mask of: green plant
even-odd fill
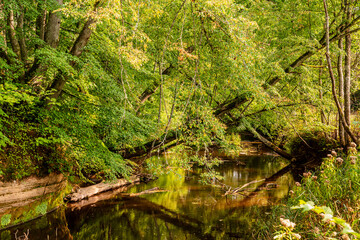
[[[10,214],[6,214],[2,216],[1,219],[1,227],[5,227],[6,225],[10,224],[12,215]]]

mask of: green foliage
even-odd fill
[[[305,212],[312,211],[320,215],[324,218],[321,220],[327,223],[334,223],[340,225],[343,229],[341,233],[344,234],[351,234],[357,237],[360,237],[360,234],[354,231],[348,223],[343,219],[336,217],[333,216],[333,212],[329,207],[323,206],[315,206],[313,202],[311,201],[306,202],[301,200],[300,201],[298,206],[291,207],[293,208],[291,209],[302,209],[304,213]]]
[[[334,142],[330,142],[326,137],[325,132],[313,131],[308,131],[304,132],[298,133],[298,137],[294,138],[287,144],[287,148],[290,149],[291,155],[297,158],[299,162],[304,161],[315,161],[324,158],[328,152],[329,147],[336,144]]]
[[[337,234],[336,230],[335,225],[336,224],[342,227],[341,235],[342,233],[342,239],[349,239],[348,234],[352,235],[356,237],[360,237],[360,234],[354,231],[350,225],[343,219],[333,216],[333,211],[329,207],[323,206],[317,206],[311,201],[306,202],[300,199],[299,205],[291,208],[294,209],[301,209],[305,212],[313,211],[317,214],[322,217],[323,225],[327,225],[328,230],[320,232],[318,228],[316,234],[317,234],[316,238],[326,237],[330,237],[332,240],[331,236],[336,236]],[[281,226],[282,230],[275,233],[274,239],[299,239],[302,237],[298,234],[294,233],[293,230],[296,224],[289,221],[291,220],[280,218]]]
[[[12,179],[20,179],[35,173],[40,174],[47,170],[43,168],[51,150],[40,141],[46,138],[47,133],[40,130],[39,127],[41,119],[37,113],[42,110],[36,106],[37,101],[35,97],[31,94],[31,90],[23,86],[9,83],[0,86],[1,90],[0,95],[0,102],[2,117],[0,121],[1,130],[0,137],[1,137],[0,144],[0,162],[1,160],[0,170],[2,177],[7,180]]]
[[[11,219],[12,215],[10,214],[6,214],[2,216],[1,219],[1,227],[5,227],[6,225],[10,224]]]
[[[48,205],[47,202],[44,202],[40,204],[35,208],[35,212],[38,214],[45,215],[47,212]]]
[[[28,57],[22,60],[8,38],[0,34],[0,76],[1,80],[0,91],[0,132],[1,162],[9,153],[9,158],[0,170],[1,174],[18,179],[35,173],[56,171],[87,177],[94,176],[112,178],[131,174],[133,164],[123,159],[120,153],[158,139],[171,131],[177,133],[177,139],[196,152],[205,151],[204,159],[198,159],[198,163],[207,163],[210,170],[213,164],[209,152],[209,147],[218,146],[236,154],[240,140],[226,138],[227,133],[237,134],[251,125],[263,135],[280,146],[303,133],[324,131],[329,132],[335,129],[320,119],[320,113],[334,116],[334,107],[323,67],[323,56],[319,53],[323,29],[322,2],[249,0],[243,1],[228,0],[218,1],[108,1],[85,0],[67,1],[61,6],[55,1],[38,1],[12,0],[5,3],[0,14],[0,24],[7,27],[3,30],[11,30],[7,20],[12,13],[15,17],[15,34],[19,41],[23,34]],[[54,11],[61,17],[58,47],[52,48],[39,35],[39,27],[36,23],[43,13]],[[72,55],[71,49],[78,44],[84,29],[92,33],[86,41],[82,41],[81,54]],[[341,11],[341,4],[334,2],[329,5],[333,12]],[[300,65],[296,60],[305,53],[312,53]],[[340,24],[342,17],[334,14],[333,28]],[[89,29],[84,28],[88,20],[94,21]],[[19,22],[24,15],[24,29]],[[52,95],[59,90],[60,96]]]
[[[357,204],[357,199],[359,198],[360,194],[357,187],[360,183],[360,176],[359,163],[356,148],[350,148],[350,152],[346,157],[342,156],[333,156],[325,158],[318,173],[311,176],[311,173],[305,173],[304,183],[303,187],[297,187],[295,196],[302,195],[308,199],[315,202],[317,204],[325,204],[333,208],[338,208],[338,202],[344,205],[345,209]],[[297,201],[296,197],[293,201]]]

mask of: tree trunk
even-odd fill
[[[8,65],[9,63],[10,65],[11,61],[8,55],[7,50],[7,46],[6,35],[7,35],[6,31],[6,27],[4,26],[0,26],[0,34],[3,38],[3,43],[1,45],[3,44],[4,48],[0,47],[0,58],[4,59]],[[3,15],[4,13],[2,0],[0,0],[0,14]],[[0,76],[5,74],[1,71],[0,74]]]
[[[327,7],[327,1],[323,0],[325,14],[325,18],[326,24],[325,23],[326,39],[326,53],[325,53],[328,65],[329,74],[331,79],[332,87],[332,93],[339,115],[341,121],[347,134],[351,137],[352,141],[353,141],[358,144],[358,140],[354,134],[352,133],[350,128],[346,121],[344,113],[341,108],[337,95],[336,91],[336,87],[335,78],[333,72],[331,60],[330,56],[330,52],[329,29],[329,17]]]
[[[42,13],[38,17],[36,21],[36,32],[39,38],[43,40],[51,47],[56,49],[58,45],[59,41],[60,34],[61,18],[61,13],[58,11],[49,13],[48,20],[45,27],[46,14],[45,10],[42,10],[42,5],[38,4],[38,10]],[[31,80],[35,75],[38,71],[42,67],[41,72],[45,72],[47,69],[47,67],[41,65],[39,59],[35,58],[34,62],[30,69],[28,69],[23,77],[22,77],[26,83]],[[63,5],[63,0],[51,0],[57,3],[59,7],[57,10]],[[39,48],[40,46],[36,44],[35,48]]]
[[[58,11],[54,12],[54,11],[49,14],[48,22],[47,24],[44,38],[46,43],[53,48],[57,48],[59,41],[60,33],[61,17],[61,13]],[[56,1],[60,8],[63,4],[63,0],[53,0]]]
[[[350,129],[351,123],[350,119],[351,109],[351,101],[350,97],[351,93],[351,40],[350,29],[349,29],[347,30],[346,31],[347,35],[345,37],[345,72],[344,93],[344,108],[345,118],[346,122]],[[347,22],[351,22],[351,0],[347,0],[346,3],[346,18]],[[350,145],[349,144],[351,140],[348,134],[346,134],[346,145]]]
[[[343,65],[343,52],[342,54],[343,48],[343,38],[339,39],[338,46],[340,51],[338,57],[338,63],[337,68],[338,72],[339,84],[339,99],[340,105],[342,110],[344,110],[344,84]],[[342,146],[345,146],[345,133],[344,128],[342,124],[339,115],[338,117],[338,123],[339,127],[338,132],[339,130],[339,139]]]
[[[93,18],[90,17],[86,23],[85,23],[83,28],[70,51],[71,54],[76,57],[79,57],[83,51],[84,46],[87,44],[90,37],[92,33],[91,25],[95,22]],[[48,89],[48,90],[52,90],[53,92],[48,98],[45,103],[47,109],[51,109],[52,105],[51,102],[59,97],[64,87],[67,80],[66,75],[65,77],[61,71],[55,76],[55,77],[54,81]],[[72,62],[71,65],[74,66],[76,62]]]
[[[225,114],[230,112],[231,110],[240,106],[244,103],[248,101],[248,97],[244,96],[246,95],[242,95],[236,97],[230,101],[224,103],[218,106],[216,111],[214,113],[215,117],[220,117]]]
[[[268,140],[264,137],[259,134],[252,126],[248,125],[247,128],[254,136],[262,142],[268,147],[278,154],[286,159],[290,160],[291,162],[294,158],[291,155],[280,148]]]
[[[26,41],[24,33],[24,14],[25,10],[23,6],[20,6],[21,13],[18,18],[18,22],[17,29],[18,38],[19,42],[21,59],[24,64],[26,63],[28,56],[27,52]]]
[[[165,141],[164,142],[165,134],[159,137],[158,139],[152,140],[140,146],[134,148],[130,148],[124,149],[121,153],[122,157],[126,159],[134,158],[143,156],[143,155],[151,153],[151,151],[158,149],[164,145],[169,143],[177,139],[177,135],[178,135],[176,130],[172,130],[167,133]]]
[[[39,15],[36,20],[36,33],[38,37],[42,40],[46,39],[45,38],[45,34],[46,18],[46,10],[44,10],[42,4],[39,4],[38,6],[38,10],[40,14]]]
[[[20,48],[19,43],[16,37],[15,27],[15,23],[13,11],[11,9],[8,14],[7,20],[8,26],[8,38],[10,42],[13,51],[20,59],[21,54],[20,53]]]
[[[320,85],[319,94],[319,98],[322,102],[323,98],[323,85],[322,78],[323,68],[320,68],[319,71],[319,87]],[[320,112],[321,122],[322,124],[327,125],[327,123],[325,113],[323,107],[321,106]],[[322,60],[320,60],[319,64],[321,67],[322,63]],[[327,133],[325,133],[325,137],[327,138]]]
[[[79,35],[69,53],[76,57],[78,57],[82,54],[83,50],[83,49],[88,42],[88,41],[91,36],[92,32],[91,25],[95,23],[95,21],[91,16],[85,24],[82,30]],[[74,64],[73,62],[72,64]]]

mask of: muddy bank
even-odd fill
[[[20,181],[6,182],[0,182],[0,214],[1,214],[12,208],[25,206],[38,200],[49,194],[61,191],[67,185],[67,181],[65,177],[61,174],[52,174],[44,178],[32,177],[27,178]]]
[[[77,188],[68,183],[67,178],[60,174],[51,174],[44,178],[32,177],[27,178],[20,181],[6,182],[0,182],[0,215],[1,221],[0,230],[24,223],[41,216],[52,211],[60,206],[64,205],[65,201],[81,203],[84,200],[95,200],[100,193],[109,192],[114,192],[118,193],[127,189],[126,186],[140,182],[140,176],[133,176],[128,179],[120,179],[110,182],[103,182],[82,188]]]

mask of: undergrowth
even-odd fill
[[[267,216],[257,224],[263,226],[253,233],[259,239],[301,239],[333,239],[357,239],[360,228],[358,221],[360,217],[360,164],[355,143],[351,143],[350,147],[344,152],[337,152],[333,150],[324,160],[319,169],[313,172],[305,172],[301,182],[296,182],[293,188],[289,193],[289,198],[285,200],[284,205],[275,206],[271,214]],[[297,210],[296,208],[302,209],[303,211]]]

